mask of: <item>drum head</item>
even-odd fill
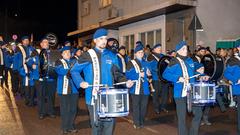
[[[209,55],[205,55],[201,60],[201,62],[204,66],[204,73],[209,76],[210,76],[210,80],[212,81],[216,81],[220,78],[222,77],[224,69],[224,62],[223,58],[214,55],[208,54]]]
[[[165,70],[170,62],[171,58],[170,56],[164,56],[159,60],[158,65],[158,75],[160,80],[164,82],[169,82],[165,79],[164,79],[162,75]]]

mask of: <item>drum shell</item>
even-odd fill
[[[101,89],[98,93],[97,106],[97,110],[99,117],[120,117],[127,116],[129,113],[129,96],[128,89]]]
[[[215,84],[205,83],[199,82],[201,83],[197,83],[191,84],[192,94],[192,104],[196,106],[203,106],[207,104],[217,103],[216,102],[216,89]]]
[[[204,69],[204,73],[209,76],[210,76],[210,80],[213,81],[217,81],[221,78],[222,78],[224,72],[225,66],[225,64],[224,59],[218,56],[210,54],[207,55],[205,55],[201,60],[202,65],[203,63]]]

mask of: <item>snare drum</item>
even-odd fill
[[[97,111],[98,115],[100,118],[109,117],[120,117],[127,116],[129,113],[129,96],[128,89],[124,89],[106,88],[100,88],[100,91],[98,92],[97,107]]]
[[[208,104],[212,104],[216,103],[216,89],[215,84],[211,83],[198,82],[196,83],[195,83],[191,85],[192,93],[192,103],[194,107],[194,105],[197,106],[204,106]]]

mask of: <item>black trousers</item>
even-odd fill
[[[223,98],[220,93],[216,93],[216,99],[221,111],[224,112],[226,111],[226,109],[225,105],[223,101]]]
[[[91,126],[92,130],[92,135],[113,135],[115,124],[115,118],[99,119],[97,124],[95,123],[94,118],[94,110],[93,105],[87,105],[88,111],[89,111],[90,119]],[[98,110],[95,110],[95,113],[97,113],[96,111]]]
[[[178,125],[178,134],[181,135],[188,135],[188,132],[186,124],[187,106],[186,108],[187,103],[186,101],[187,101],[186,97],[182,98],[175,99],[176,107],[177,111]],[[193,116],[194,114],[192,121],[190,130],[189,135],[198,135],[199,128],[201,120],[202,114],[202,107],[197,106],[193,106],[192,108]]]
[[[209,114],[211,107],[209,106],[204,106],[203,108],[203,112],[202,121],[204,122],[208,122]]]
[[[0,75],[1,87],[3,87],[4,79],[4,73],[3,75],[4,71],[4,65],[0,65]]]
[[[4,79],[5,85],[8,89],[9,88],[8,79],[9,75],[8,77],[8,73],[10,69],[10,68],[5,67],[4,70]]]
[[[37,80],[34,80],[34,85],[33,86],[29,86],[29,92],[28,96],[29,94],[28,102],[29,100],[29,105],[32,106],[34,106],[34,101],[35,93],[37,89],[37,84],[36,86]]]
[[[12,82],[12,86],[13,88],[12,89],[14,93],[20,92],[20,85],[21,87],[20,82],[20,76],[18,71],[14,70],[12,72],[12,76],[14,77],[11,78]]]
[[[38,106],[39,115],[44,115],[46,114],[53,115],[55,114],[54,107],[55,101],[56,85],[56,81],[48,81],[45,79],[42,81],[36,81],[37,89]],[[45,104],[45,98],[47,102],[47,107]]]
[[[144,124],[144,120],[146,113],[147,110],[148,98],[150,96],[141,94],[139,95],[134,95],[132,94],[131,96],[132,100],[133,116],[133,121],[135,125],[139,127],[139,126],[143,126]]]
[[[68,130],[73,129],[75,128],[74,121],[77,113],[78,101],[78,94],[70,94],[66,95],[59,95],[60,99],[60,111],[62,124],[61,122],[61,128],[64,130]]]
[[[169,92],[169,84],[167,83],[165,83],[159,80],[153,80],[153,86],[155,90],[155,92],[153,92],[153,104],[155,112],[161,111],[158,109],[165,109],[167,104]],[[160,100],[159,98],[160,95]],[[161,98],[161,103],[160,101]]]
[[[240,135],[240,95],[238,95],[237,97],[236,95],[237,105],[237,119],[238,117],[237,121],[238,125],[237,126],[237,134]]]
[[[167,104],[169,94],[169,90],[170,84],[168,83],[166,83],[162,81],[160,81],[160,84],[161,88],[160,86],[161,90],[160,88],[161,92],[160,94],[161,100],[161,104],[160,108],[163,109],[165,109]]]
[[[153,80],[152,83],[155,90],[156,91],[152,93],[152,95],[154,110],[155,112],[159,112],[160,110],[159,111],[160,103],[159,97],[160,89],[160,81],[158,80]]]
[[[23,88],[25,95],[24,93],[25,104],[28,105],[30,101],[30,86],[24,86],[23,84]]]

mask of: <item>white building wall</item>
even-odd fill
[[[135,42],[140,40],[139,33],[161,29],[162,33],[161,34],[161,42],[163,51],[164,53],[166,49],[165,36],[166,30],[165,25],[166,21],[165,19],[165,15],[161,15],[163,16],[159,16],[149,19],[145,20],[130,24],[120,27],[119,28],[119,41],[120,45],[122,45],[124,44],[123,37],[125,36],[134,34]]]
[[[239,16],[240,10],[240,0],[198,0],[198,5],[196,9],[196,12],[203,27],[204,31],[200,32],[197,32],[197,42],[198,44],[201,40],[202,41],[204,42],[204,46],[210,46],[211,50],[215,52],[216,42],[216,40],[223,39],[235,39],[239,37],[240,37],[240,14]]]
[[[108,19],[108,11],[111,6],[116,8],[118,11],[119,16],[122,16],[130,14],[139,12],[143,9],[148,8],[152,6],[166,2],[173,1],[171,0],[112,0],[112,5],[104,8],[100,8],[99,4],[99,0],[88,0],[90,4],[90,11],[89,15],[83,16],[81,16],[82,2],[83,0],[78,0],[78,29],[80,29],[94,25],[98,24],[100,22],[104,21]]]

